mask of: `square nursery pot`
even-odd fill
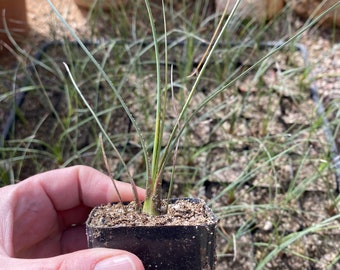
[[[122,225],[118,225],[107,227],[105,224],[109,214],[102,216],[100,212],[104,207],[117,206],[117,204],[96,207],[91,212],[86,223],[86,230],[89,248],[101,247],[126,250],[138,256],[143,262],[145,269],[164,269],[168,270],[179,269],[183,270],[210,269],[214,269],[216,258],[215,250],[216,242],[216,232],[217,218],[204,202],[200,199],[184,198],[182,199],[171,199],[169,208],[177,209],[188,217],[190,214],[188,210],[182,208],[181,203],[188,202],[195,205],[199,205],[201,210],[205,210],[202,214],[206,219],[197,223],[197,217],[192,216],[191,220],[195,220],[197,224],[187,225],[186,220],[170,225],[144,225],[137,224],[136,226]],[[128,212],[122,211],[120,215],[129,216]],[[99,223],[93,221],[99,219]]]

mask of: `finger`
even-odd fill
[[[65,231],[64,232],[60,240],[61,244],[61,250],[60,254],[65,254],[73,252],[80,250],[87,249],[88,245],[86,235],[86,227],[84,224],[80,224],[82,225],[74,226],[69,228]]]
[[[54,257],[43,259],[20,259],[5,257],[0,257],[0,262],[3,268],[9,270],[17,270],[21,269],[30,270],[55,269],[62,270],[71,270],[75,269],[90,270],[96,270],[113,269],[117,270],[121,269],[130,270],[140,270],[144,269],[142,263],[137,256],[122,250],[104,249],[89,249]]]
[[[25,181],[27,185],[32,185],[31,189],[36,185],[41,186],[53,204],[56,210],[61,211],[73,208],[79,205],[83,204],[89,207],[93,207],[105,203],[118,201],[118,196],[110,178],[104,174],[92,168],[85,166],[75,166],[67,168],[61,169],[46,172],[30,178]],[[118,189],[123,201],[132,201],[134,198],[131,185],[123,182],[116,181]],[[138,188],[138,195],[140,200],[144,200],[145,194],[143,189]]]
[[[9,254],[27,258],[48,257],[60,254],[60,235],[74,225],[80,225],[85,221],[90,209],[97,205],[113,201],[117,201],[118,196],[109,177],[92,168],[83,166],[76,166],[68,168],[55,170],[40,174],[32,177],[15,185],[9,186],[1,191],[7,198],[0,198],[0,202],[4,199],[5,204],[0,205],[0,213],[2,207],[4,220],[9,220],[13,235],[8,234],[11,239],[6,249]],[[118,187],[124,200],[133,200],[132,188],[128,183],[117,182]],[[144,190],[139,189],[139,196],[142,201],[144,198]],[[82,234],[83,239],[86,237]]]

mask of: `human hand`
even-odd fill
[[[91,270],[110,269],[133,269],[137,270],[144,269],[140,260],[134,255],[122,250],[104,249],[100,248],[87,249],[84,223],[91,209],[95,206],[106,203],[118,201],[118,196],[109,177],[92,168],[84,166],[76,166],[67,168],[50,171],[33,176],[17,184],[0,188],[0,269],[58,269],[62,270],[71,269]],[[133,196],[132,190],[129,184],[117,181],[116,183],[123,201],[133,201]],[[138,188],[138,195],[141,201],[145,199],[145,193],[143,189]]]

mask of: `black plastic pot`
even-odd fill
[[[216,258],[215,250],[216,242],[216,231],[217,219],[209,208],[205,206],[206,213],[215,222],[207,225],[179,226],[148,226],[126,227],[95,227],[89,225],[92,218],[97,208],[92,210],[86,223],[86,229],[88,241],[89,248],[101,247],[126,250],[138,256],[143,262],[145,269],[157,269],[176,270],[174,269],[189,270],[214,269]],[[186,198],[183,200],[190,200],[195,203],[201,202],[199,199]],[[181,199],[173,199],[172,203]]]

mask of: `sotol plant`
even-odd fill
[[[155,57],[156,73],[156,111],[154,133],[152,148],[152,157],[150,158],[148,152],[149,146],[146,145],[139,127],[141,123],[137,123],[125,102],[120,94],[101,65],[97,61],[78,36],[53,5],[51,1],[47,0],[56,14],[79,45],[93,63],[101,75],[109,85],[121,104],[138,134],[141,146],[143,150],[147,178],[146,185],[146,190],[147,196],[144,202],[142,211],[149,215],[160,215],[161,190],[163,174],[167,163],[174,152],[177,148],[179,140],[185,129],[193,117],[213,99],[251,71],[262,64],[266,60],[285,46],[289,44],[322,18],[323,14],[308,24],[303,27],[295,34],[284,42],[274,48],[248,68],[226,81],[224,86],[214,89],[188,116],[188,108],[205,71],[208,63],[216,49],[225,31],[228,27],[239,5],[242,0],[238,0],[227,18],[226,14],[227,7],[223,13],[209,45],[198,66],[190,76],[195,78],[191,88],[179,113],[174,126],[173,126],[164,148],[162,149],[165,119],[167,109],[166,105],[168,92],[171,88],[166,79],[162,84],[161,78],[160,57],[158,45],[160,41],[155,28],[155,21],[152,14],[150,4],[148,0],[144,0],[149,18],[153,39],[153,44]],[[93,116],[105,138],[110,144],[118,156],[125,167],[135,192],[135,185],[131,176],[128,172],[127,167],[117,148],[111,140],[100,121],[82,93],[67,66],[66,67],[74,86],[85,104]],[[168,78],[167,39],[167,30],[166,26],[164,0],[162,3],[164,31],[165,60],[165,78]]]

